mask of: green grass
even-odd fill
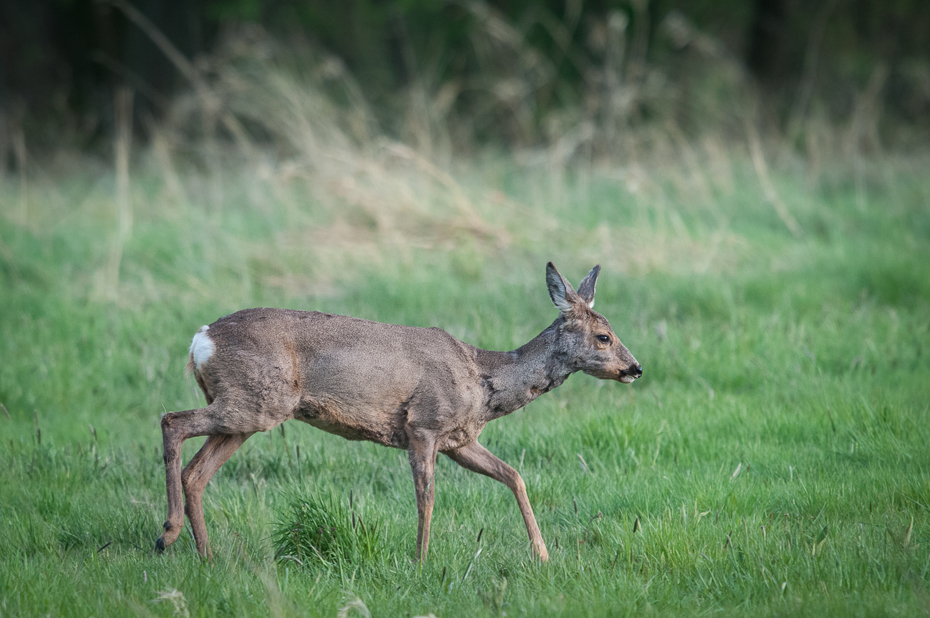
[[[549,615],[913,615],[930,611],[930,189],[915,158],[892,164],[861,193],[841,174],[812,183],[801,172],[782,171],[775,183],[806,233],[794,239],[764,199],[751,170],[734,157],[730,187],[711,185],[711,200],[691,200],[685,175],[653,169],[643,191],[596,171],[552,176],[505,161],[463,171],[458,178],[482,226],[466,225],[444,204],[425,197],[416,211],[387,201],[380,222],[350,198],[313,194],[302,181],[260,181],[237,167],[182,175],[180,199],[150,166],[133,175],[134,231],[123,247],[118,283],[105,279],[116,231],[111,173],[94,169],[56,174],[30,187],[24,218],[17,185],[0,184],[0,298],[0,400],[11,414],[0,418],[0,615],[333,615],[358,598],[374,616]],[[365,443],[352,443],[297,423],[252,438],[220,471],[205,493],[205,511],[216,562],[201,562],[188,532],[163,556],[152,553],[166,509],[159,418],[163,412],[202,406],[194,381],[183,373],[189,339],[199,326],[244,306],[272,305],[344,313],[390,322],[442,327],[476,346],[512,350],[555,319],[542,274],[549,258],[575,283],[596,261],[603,264],[596,305],[645,368],[644,378],[631,387],[578,375],[531,405],[486,427],[481,443],[521,471],[551,556],[549,564],[534,563],[515,501],[507,488],[440,459],[429,561],[413,563],[417,513],[406,453]],[[309,526],[331,527],[326,553],[288,545],[280,532],[305,515]],[[375,531],[367,546],[351,526],[353,511]],[[186,460],[201,442],[193,439],[184,449]]]

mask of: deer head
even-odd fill
[[[601,379],[610,379],[629,384],[642,375],[642,368],[613,331],[607,319],[593,310],[596,281],[601,267],[596,265],[581,282],[576,293],[571,285],[558,271],[550,261],[546,269],[548,289],[551,299],[561,313],[560,335],[559,340],[565,354],[571,361],[573,370],[578,370]]]

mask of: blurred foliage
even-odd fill
[[[714,119],[716,105],[753,92],[745,107],[761,111],[792,138],[802,120],[812,115],[845,120],[862,113],[887,117],[895,126],[927,123],[930,107],[930,4],[923,0],[727,0],[533,1],[352,0],[347,2],[275,0],[99,0],[9,0],[0,5],[0,156],[7,160],[12,135],[22,128],[34,143],[56,146],[64,135],[84,145],[112,133],[112,90],[127,84],[139,93],[136,118],[165,116],[172,96],[192,80],[154,39],[161,34],[197,72],[226,36],[246,24],[258,25],[273,38],[327,52],[343,63],[389,133],[402,133],[405,113],[469,118],[468,138],[527,147],[565,137],[571,131],[605,130],[602,122],[586,128],[585,121],[610,115],[617,131],[632,124],[672,118],[686,131]],[[885,131],[893,138],[907,137],[911,132]],[[137,10],[149,27],[129,14]],[[422,110],[409,108],[419,96]]]

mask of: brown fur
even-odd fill
[[[548,555],[519,474],[476,442],[486,422],[517,410],[563,382],[572,373],[580,370],[600,378],[630,382],[641,375],[641,367],[612,331],[606,319],[591,309],[599,266],[591,270],[576,292],[549,262],[546,275],[550,293],[562,315],[538,336],[514,352],[484,351],[457,340],[441,329],[400,326],[323,313],[261,308],[240,311],[215,321],[206,332],[215,347],[211,356],[197,367],[192,353],[189,365],[208,402],[206,408],[165,414],[162,419],[169,515],[156,547],[163,549],[175,541],[183,524],[182,492],[198,550],[205,555],[210,552],[202,508],[202,492],[212,475],[252,433],[269,430],[287,420],[296,419],[351,440],[366,440],[408,451],[414,478],[418,509],[417,558],[426,558],[434,494],[433,475],[436,454],[442,452],[464,467],[503,482],[515,493],[534,551],[545,561]],[[182,473],[179,448],[186,438],[205,435],[210,437]]]

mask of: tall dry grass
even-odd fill
[[[893,187],[897,169],[923,159],[899,156],[882,147],[880,94],[886,76],[879,69],[858,97],[853,116],[840,122],[824,117],[812,101],[798,106],[785,135],[771,122],[752,82],[724,45],[673,13],[658,25],[657,43],[677,52],[679,71],[650,64],[645,53],[646,12],[631,26],[622,12],[607,12],[601,22],[589,24],[584,48],[572,42],[577,16],[569,10],[560,21],[541,13],[537,21],[563,44],[560,57],[545,56],[532,46],[526,33],[534,23],[510,24],[485,3],[470,2],[472,52],[482,68],[479,79],[443,81],[437,67],[423,62],[408,89],[392,98],[390,114],[374,109],[342,61],[304,41],[276,41],[255,25],[228,31],[212,55],[188,60],[128,3],[116,2],[135,25],[147,33],[189,82],[189,89],[171,100],[164,116],[131,126],[131,93],[116,93],[113,164],[105,165],[72,151],[43,162],[29,160],[22,132],[15,125],[2,131],[19,175],[1,181],[7,222],[38,232],[63,219],[97,227],[110,252],[92,260],[90,280],[75,279],[100,299],[131,301],[140,295],[201,294],[218,268],[240,273],[243,298],[254,285],[317,294],[331,289],[347,273],[398,261],[409,263],[419,249],[465,248],[479,256],[570,252],[621,271],[665,270],[702,272],[731,268],[753,253],[732,223],[741,207],[767,211],[797,240],[806,237],[811,192],[852,183],[861,208],[869,208],[869,186]],[[162,224],[184,230],[183,251],[213,265],[196,278],[161,289],[140,264],[127,266],[124,249],[134,230]],[[560,66],[567,61],[582,75],[572,104],[555,104]],[[266,227],[260,238],[246,231]],[[132,145],[133,130],[145,138]],[[9,251],[0,234],[0,251]]]

